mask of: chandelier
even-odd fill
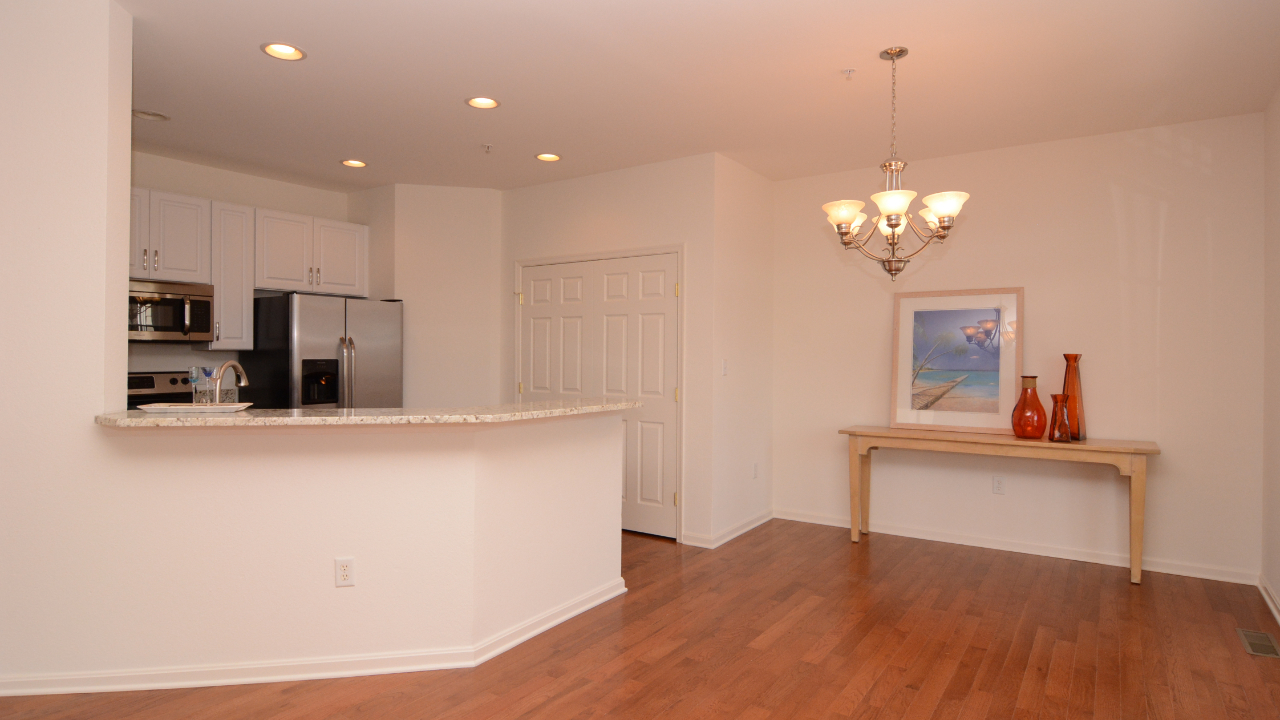
[[[941,192],[924,197],[922,201],[926,207],[917,211],[914,216],[928,227],[923,231],[908,209],[917,192],[901,189],[901,174],[907,163],[896,156],[896,60],[908,54],[906,47],[892,47],[880,52],[880,58],[891,61],[891,155],[880,167],[886,176],[885,191],[870,195],[880,214],[871,221],[869,229],[859,238],[859,233],[869,216],[861,211],[865,203],[854,200],[839,200],[822,206],[846,249],[856,249],[868,258],[878,261],[893,280],[904,270],[908,262],[936,240],[940,244],[947,237],[962,206],[970,196],[963,192]],[[908,225],[922,245],[913,252],[906,253],[901,242]],[[867,248],[877,229],[888,243],[881,254],[876,254]]]

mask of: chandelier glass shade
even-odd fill
[[[912,214],[909,207],[918,193],[901,188],[901,174],[907,163],[896,156],[896,61],[907,54],[907,48],[893,47],[881,52],[881,58],[891,61],[891,155],[880,167],[886,176],[884,191],[872,195],[871,199],[879,212],[863,235],[859,236],[869,216],[862,211],[866,204],[856,200],[839,200],[822,205],[846,250],[855,248],[868,258],[878,261],[893,280],[904,270],[908,262],[936,240],[939,244],[948,236],[963,205],[969,197],[968,193],[952,191],[936,193],[923,197],[925,207]],[[900,244],[908,226],[921,244],[919,248],[909,251]],[[874,252],[868,246],[877,228],[887,242],[881,253]]]

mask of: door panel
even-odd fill
[[[638,397],[645,406],[622,413],[627,446],[622,460],[625,471],[621,493],[624,529],[672,537],[676,536],[679,441],[679,411],[675,396],[678,373],[678,301],[675,294],[677,255],[660,255],[527,267],[522,270],[521,347],[520,378],[523,385],[522,400],[546,400],[581,397]]]
[[[146,279],[150,278],[151,259],[149,241],[149,222],[150,218],[149,205],[150,191],[145,189],[132,188],[130,202],[130,231],[129,278]]]
[[[313,219],[308,216],[258,208],[256,212],[256,256],[255,287],[262,289],[309,292],[315,291],[312,258]]]
[[[150,191],[148,236],[152,257],[150,279],[211,284],[211,261],[211,201],[155,191]]]
[[[214,201],[212,205],[212,283],[215,288],[214,317],[215,338],[208,348],[223,350],[252,350],[254,345],[253,327],[254,243],[255,216],[253,207],[234,205]]]
[[[358,408],[397,408],[403,406],[403,371],[402,348],[403,303],[350,299],[346,301],[346,331],[355,348],[354,406]]]
[[[363,297],[368,295],[367,286],[367,227],[359,225],[331,220],[316,218],[314,222],[314,242],[313,259],[315,267],[315,290],[319,292]]]
[[[302,379],[305,360],[331,360],[344,361],[340,348],[340,338],[346,337],[346,301],[342,298],[303,294],[293,294],[288,296],[290,304],[292,340],[290,403],[291,408],[302,408]],[[337,403],[308,404],[307,408],[318,409],[339,407]],[[340,386],[339,401],[345,401],[346,395]],[[340,366],[340,377],[347,369]]]
[[[604,336],[602,365],[604,372],[603,395],[628,395],[628,367],[630,358],[627,353],[628,327],[629,316],[625,314],[605,315],[603,319]]]

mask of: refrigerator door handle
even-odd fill
[[[353,338],[348,337],[348,343],[350,351],[350,363],[348,373],[349,392],[348,397],[348,407],[355,409],[356,393],[356,345]]]
[[[337,404],[339,408],[345,408],[349,406],[349,395],[347,389],[347,376],[349,372],[348,339],[344,336],[340,336],[339,340],[341,356],[339,370],[339,396]]]

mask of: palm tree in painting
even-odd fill
[[[930,341],[922,324],[917,321],[914,325],[913,352],[913,370],[912,385],[914,386],[920,372],[928,370],[928,362],[949,353],[958,357],[967,354],[968,350],[964,343],[957,344],[958,340],[955,334],[951,332],[941,332],[932,338],[932,345],[922,359],[917,349]]]

